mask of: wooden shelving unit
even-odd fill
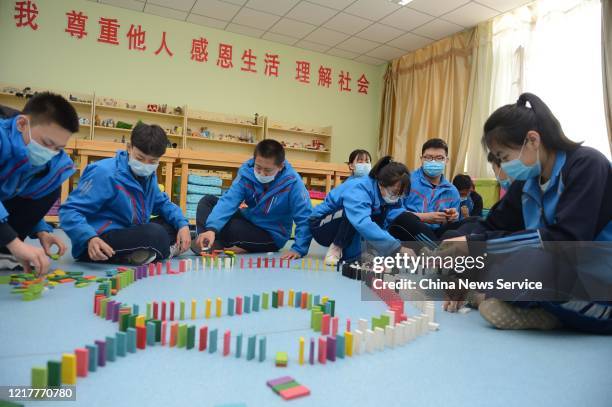
[[[62,186],[61,202],[65,199],[76,184],[86,165],[96,160],[114,156],[117,150],[125,149],[124,141],[129,141],[131,130],[115,127],[119,120],[134,126],[140,120],[148,124],[158,124],[165,130],[169,140],[175,148],[168,148],[158,171],[158,179],[173,201],[186,211],[186,191],[187,177],[190,172],[212,172],[219,171],[228,175],[223,180],[223,188],[229,187],[238,169],[244,161],[251,157],[256,143],[267,138],[276,139],[285,145],[288,158],[294,167],[302,176],[309,189],[327,192],[347,175],[346,164],[330,164],[332,133],[332,128],[283,123],[269,120],[262,115],[245,116],[199,111],[188,106],[166,106],[164,111],[153,111],[146,103],[121,100],[92,94],[78,94],[51,90],[66,97],[75,108],[81,120],[80,130],[70,142],[65,151],[72,156],[79,171]],[[21,110],[26,102],[26,98],[15,95],[24,88],[0,84],[0,103]],[[324,145],[324,149],[310,149],[305,147],[313,144],[313,139]],[[102,120],[113,119],[112,127],[103,126]],[[46,220],[57,223],[57,216],[48,216]]]
[[[187,108],[185,129],[186,127],[184,146],[185,150],[198,151],[227,151],[228,145],[236,152],[247,154],[252,153],[255,144],[265,138],[264,117],[249,117],[216,113],[194,110]]]
[[[332,130],[331,126],[325,127],[308,126],[297,124],[290,124],[273,121],[268,118],[266,121],[266,138],[274,139],[283,143],[287,152],[287,157],[291,160],[295,159],[322,162],[330,162],[332,138]]]

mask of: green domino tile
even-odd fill
[[[161,342],[161,329],[162,321],[160,320],[155,320],[151,321],[155,324],[155,341],[157,342]]]
[[[185,303],[186,302],[182,301],[180,303],[180,314],[179,318],[180,320],[184,320],[185,318]]]
[[[299,386],[299,383],[294,380],[291,381],[286,383],[283,383],[276,386],[272,387],[272,390],[279,395],[280,391],[288,389]]]
[[[272,294],[272,308],[278,308],[278,293],[275,291],[273,291]]]
[[[268,293],[263,293],[262,296],[262,309],[268,309],[269,295]]]
[[[335,315],[335,300],[329,300],[329,302],[331,305],[331,317],[334,317]]]
[[[187,336],[186,349],[190,350],[194,348],[195,342],[195,330],[196,326],[192,325],[187,328]]]
[[[181,348],[186,346],[187,334],[187,325],[185,324],[180,324],[178,328],[178,332],[177,347]]]
[[[47,371],[47,367],[33,367],[31,373],[31,384],[32,388],[39,389],[46,388],[48,383]]]
[[[315,332],[320,332],[321,330],[322,317],[323,313],[319,311],[318,311],[316,312],[315,312],[313,320],[314,325],[313,328]]]
[[[381,315],[379,319],[382,325],[380,327],[384,329],[386,326],[390,325],[390,317],[387,315]]]
[[[146,304],[146,319],[151,319],[152,317],[152,305],[150,302]]]
[[[61,361],[47,361],[47,368],[48,375],[47,386],[49,387],[59,387],[61,384]]]

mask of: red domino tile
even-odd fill
[[[310,395],[310,390],[306,387],[302,385],[295,387],[288,389],[287,389],[280,391],[280,393],[281,397],[285,400],[289,400],[305,396]]]

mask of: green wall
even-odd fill
[[[206,111],[250,115],[256,112],[275,120],[333,127],[332,162],[343,162],[353,148],[366,148],[374,154],[376,150],[384,66],[373,66],[193,24],[82,0],[35,0],[39,12],[36,32],[29,27],[15,27],[15,1],[1,0],[0,5],[0,48],[2,55],[0,66],[0,82],[90,93],[113,97],[173,105],[184,104]],[[119,45],[115,46],[98,42],[100,16],[119,20]],[[64,31],[67,26],[66,12],[81,11],[88,16],[86,27],[88,35],[81,39],[74,38]],[[131,24],[140,25],[146,32],[147,51],[129,50],[126,35]],[[208,38],[209,59],[205,64],[190,60],[191,40],[200,37]],[[215,65],[220,42],[234,45],[233,70],[224,70]],[[265,52],[279,53],[281,62],[279,78],[263,76]],[[295,60],[305,60],[311,62],[311,83],[303,84],[295,80]],[[257,74],[240,72],[242,52],[249,47],[257,57]],[[317,86],[318,70],[320,64],[332,68],[333,81],[330,89]],[[350,71],[352,93],[339,92],[338,77],[340,70]],[[163,54],[153,55],[161,43],[162,31],[167,31],[167,40],[174,57]],[[357,92],[357,80],[364,72],[370,83],[368,96]]]

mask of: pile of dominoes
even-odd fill
[[[305,396],[310,395],[310,390],[305,386],[301,385],[290,376],[285,376],[267,381],[267,385],[277,394],[278,394],[285,400],[289,400]]]

